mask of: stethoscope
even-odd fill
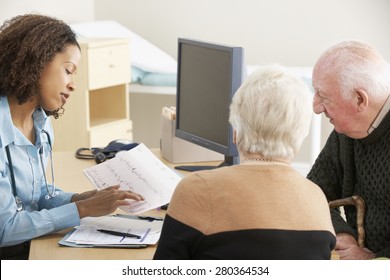
[[[49,152],[50,154],[50,162],[52,181],[52,189],[50,192],[49,187],[47,181],[46,174],[43,162],[43,146],[41,146],[39,150],[41,166],[45,182],[47,193],[48,193],[45,197],[45,199],[49,199],[54,197],[58,195],[58,193],[54,184],[54,173],[52,153],[52,145],[50,137],[47,131],[43,130],[41,131],[46,134],[50,148]],[[18,212],[24,210],[24,204],[22,200],[17,196],[16,186],[14,172],[12,162],[11,154],[9,149],[9,145],[8,144],[5,148],[9,164],[10,173],[11,177],[11,181],[13,194],[15,198],[15,202],[17,206],[17,210]]]

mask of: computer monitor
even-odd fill
[[[224,155],[224,161],[220,166],[237,164],[239,160],[237,149],[233,141],[233,130],[228,120],[229,116],[229,108],[233,95],[242,83],[244,75],[244,65],[243,48],[189,39],[178,38],[178,61],[176,107],[176,125],[175,136]],[[178,166],[177,169],[190,171],[214,168],[218,166]]]

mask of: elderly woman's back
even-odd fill
[[[193,173],[187,176],[179,183],[170,204],[164,224],[162,235],[154,259],[329,259],[336,242],[327,201],[321,189],[296,171],[289,165],[308,131],[311,117],[311,106],[309,90],[299,79],[289,75],[279,67],[268,67],[252,74],[234,96],[231,107],[230,120],[235,131],[235,139],[241,160],[240,165]]]

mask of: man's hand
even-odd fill
[[[362,260],[371,259],[375,257],[375,255],[373,252],[366,248],[362,248],[358,246],[357,242],[354,237],[349,234],[345,233],[340,233],[336,235],[336,237],[337,241],[335,250],[341,260]]]

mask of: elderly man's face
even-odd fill
[[[366,136],[366,132],[356,120],[357,114],[356,104],[354,99],[356,94],[352,93],[350,98],[343,98],[337,77],[336,73],[322,69],[321,65],[317,65],[313,70],[313,74],[312,79],[315,92],[313,99],[313,109],[316,114],[324,113],[334,127],[335,131],[339,133],[344,134],[352,138],[361,138]]]

